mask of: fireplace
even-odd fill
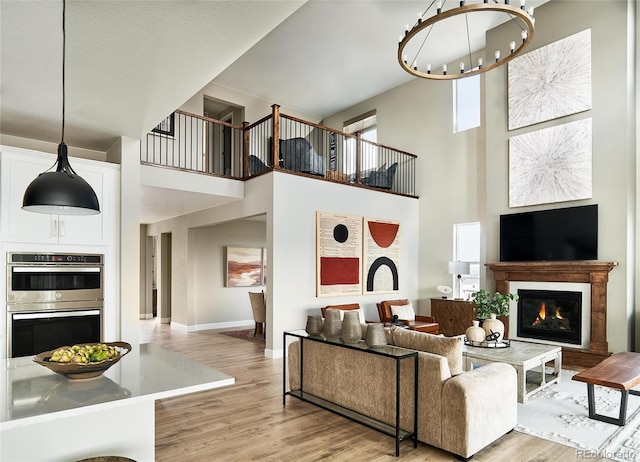
[[[608,351],[607,332],[607,291],[608,273],[617,266],[618,262],[582,261],[573,262],[507,262],[489,263],[485,265],[493,271],[497,291],[502,293],[517,292],[516,285],[521,284],[536,284],[537,287],[519,287],[518,289],[540,290],[540,284],[577,284],[584,285],[585,290],[582,290],[582,328],[581,345],[563,344],[563,362],[582,367],[592,367],[610,355]],[[517,327],[513,325],[513,310],[509,320],[509,339],[517,337]],[[577,291],[572,287],[553,287],[554,290]],[[505,325],[505,335],[507,330]]]
[[[582,292],[576,291],[536,290],[529,290],[519,289],[518,293],[517,312],[517,338],[544,340],[576,345],[582,345]]]

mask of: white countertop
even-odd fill
[[[34,362],[31,357],[4,359],[4,367],[0,369],[0,379],[2,398],[0,402],[0,430],[56,419],[63,415],[78,415],[100,409],[111,408],[136,402],[160,399],[235,384],[234,378],[155,344],[142,344],[133,347],[132,351],[105,372],[102,376],[84,380],[70,380]]]

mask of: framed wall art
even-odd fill
[[[591,30],[588,29],[525,54],[508,62],[508,129],[512,130],[588,110],[592,108],[591,71]]]
[[[364,294],[397,292],[399,289],[400,245],[400,228],[399,223],[382,221],[365,218],[363,227],[364,237],[363,264]]]
[[[317,296],[357,295],[362,293],[362,284],[361,280],[362,268],[362,217],[321,212],[316,212],[316,244],[317,266],[316,278],[317,282]]]
[[[509,207],[516,207],[592,198],[592,120],[589,118],[512,137],[509,140]]]
[[[226,246],[226,287],[245,287],[258,286],[262,285],[263,279],[263,248],[232,246]]]

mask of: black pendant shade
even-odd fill
[[[31,182],[25,191],[22,209],[29,211],[41,213],[71,215],[90,215],[100,213],[99,203],[95,192],[85,180],[75,173],[69,164],[66,144],[62,143],[58,146],[58,155],[56,171],[42,173]]]
[[[56,164],[56,171],[42,173],[28,185],[24,195],[22,208],[27,211],[51,214],[74,215],[91,215],[100,213],[100,209],[98,199],[92,187],[72,169],[69,163],[67,146],[64,142],[65,101],[65,18],[66,2],[63,0],[62,17],[62,48],[63,52],[62,61],[62,139],[58,147],[58,152]]]

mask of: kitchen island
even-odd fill
[[[155,400],[211,389],[234,384],[234,378],[154,344],[133,346],[133,350],[99,377],[83,380],[71,380],[33,362],[32,357],[4,359],[0,374],[2,399],[0,403],[0,461],[71,461],[100,456],[124,456],[140,462],[153,461],[155,454]]]

